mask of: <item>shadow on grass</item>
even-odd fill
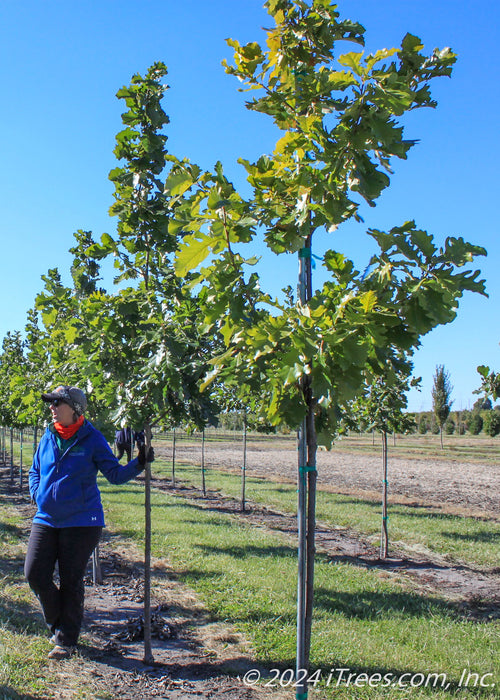
[[[381,501],[379,500],[363,499],[350,496],[343,496],[340,494],[333,494],[326,491],[318,492],[318,504],[323,504],[324,507],[333,505],[334,506],[357,506],[362,505],[379,511],[381,507]]]
[[[239,559],[244,559],[252,557],[265,558],[297,558],[297,549],[293,547],[285,545],[260,546],[246,545],[219,547],[201,544],[196,547],[201,550],[207,555],[224,555]]]
[[[363,620],[384,620],[400,618],[402,625],[408,617],[435,619],[440,615],[444,617],[457,616],[456,608],[436,599],[401,593],[379,593],[371,591],[364,591],[357,594],[341,592],[333,592],[328,589],[318,588],[315,597],[315,609],[321,619],[321,611],[339,613],[347,618]],[[353,666],[343,658],[328,661],[333,671],[345,668],[348,674],[353,674],[350,686],[354,690],[354,683],[361,674],[373,678],[375,685],[370,687],[389,687],[414,690],[419,687],[424,687],[431,694],[446,691],[454,695],[457,691],[464,692],[457,682],[444,674],[432,673],[423,673],[420,667],[415,669],[373,666]],[[278,615],[275,610],[257,606],[253,598],[249,597],[247,606],[243,609],[238,602],[231,611],[225,606],[222,611],[213,610],[209,611],[215,621],[221,619],[232,624],[248,626],[252,629],[258,628],[261,634],[269,635],[283,634],[284,627],[293,628],[296,623],[296,617],[293,611]],[[221,572],[192,569],[183,572],[181,577],[185,582],[193,585],[202,584],[206,580],[211,582],[220,580],[221,586],[228,583]],[[295,667],[295,658],[281,659],[263,663],[268,669],[277,667],[284,669]],[[492,697],[491,692],[487,687],[473,687],[474,698]],[[339,678],[337,673],[329,687],[346,688],[346,676],[338,686],[334,684]],[[312,664],[310,671],[310,676],[316,669],[323,669],[323,680],[325,682],[324,667]],[[405,679],[404,685],[398,686],[399,679]],[[368,687],[366,681],[359,687]],[[383,684],[382,680],[387,678],[391,679]]]
[[[0,504],[12,506],[25,505],[30,505],[30,496],[27,487],[22,491],[19,490],[19,486],[14,481],[13,484],[3,484],[2,486],[7,492],[0,494]]]
[[[0,685],[0,700],[40,700],[40,695],[36,696],[24,694],[21,694],[5,685]]]
[[[44,633],[46,629],[42,620],[41,613],[36,614],[32,605],[18,600],[13,600],[3,597],[0,600],[0,620],[1,624],[16,633],[23,633],[28,632],[35,635]]]
[[[408,503],[403,506],[399,504],[389,504],[389,512],[391,517],[397,516],[411,520],[413,519],[438,520],[463,523],[464,517],[454,514],[437,511],[435,506],[427,507],[419,503]],[[329,498],[322,499],[321,495],[318,495],[318,502],[323,508],[340,506],[350,506],[357,507],[362,506],[372,511],[374,515],[380,515],[382,501],[362,498],[344,497],[335,494],[333,500],[333,504]],[[491,518],[474,518],[470,516],[467,518],[473,521],[486,522]]]
[[[479,543],[479,542],[495,544],[500,542],[500,533],[490,532],[462,533],[449,532],[443,531],[441,535],[450,539],[468,542],[474,542]]]
[[[464,520],[464,516],[459,515],[426,510],[421,504],[415,505],[404,505],[407,510],[403,510],[398,506],[393,506],[389,505],[389,511],[392,516],[396,515],[410,519],[415,519],[438,520],[456,522],[461,524]],[[477,518],[470,516],[466,516],[466,519],[472,522],[486,523],[491,522],[492,518],[483,517]],[[411,512],[407,511],[412,508]]]
[[[457,616],[457,610],[455,606],[435,597],[395,591],[374,591],[360,590],[349,592],[334,589],[334,583],[331,588],[316,587],[314,597],[314,607],[320,616],[322,612],[330,614],[339,613],[349,619],[373,620],[415,617],[424,618],[434,618],[438,616]],[[258,598],[249,594],[247,609],[230,617],[232,622],[257,622],[272,625],[276,619],[276,611],[267,609],[266,605],[259,607]],[[203,570],[187,568],[177,573],[180,579],[194,585],[205,580],[212,582],[220,580],[222,588],[228,585],[227,576],[222,569]],[[291,556],[289,548],[254,548],[253,555],[261,557]],[[220,550],[216,548],[202,547],[209,554],[222,552],[240,558],[245,557],[245,551],[237,549],[235,554],[231,548]],[[290,618],[290,623],[294,618],[294,612],[284,616]],[[279,619],[283,621],[283,615]]]
[[[14,556],[7,556],[3,555],[0,559],[0,576],[6,580],[10,579],[14,582],[24,581],[24,555]],[[0,593],[3,591],[0,588]]]
[[[423,618],[433,618],[437,615],[456,615],[456,608],[450,604],[433,597],[425,597],[403,592],[387,592],[369,591],[347,592],[318,587],[315,591],[314,598],[315,610],[322,610],[328,613],[341,613],[347,618],[352,619],[373,620],[414,617]]]
[[[11,542],[19,540],[23,540],[26,536],[27,531],[25,526],[14,525],[9,523],[0,522],[0,541],[10,540]]]

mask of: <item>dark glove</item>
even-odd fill
[[[150,463],[154,461],[154,449],[151,445],[148,450],[146,454],[146,446],[143,442],[138,449],[138,453],[137,457],[138,461],[138,468],[140,472],[144,469],[146,462]]]

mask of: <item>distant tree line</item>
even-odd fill
[[[444,433],[448,435],[456,434],[463,435],[467,433],[471,435],[477,435],[482,433],[492,437],[500,434],[500,406],[493,407],[490,399],[479,398],[474,404],[471,410],[459,410],[451,412],[443,427]],[[415,418],[418,434],[425,434],[430,433],[435,434],[440,434],[440,426],[433,411],[415,413]]]

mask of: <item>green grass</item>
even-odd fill
[[[407,552],[416,547],[420,553],[433,552],[452,562],[487,569],[499,561],[500,522],[491,520],[460,516],[444,513],[435,508],[398,505],[389,506],[389,537],[394,546]],[[350,528],[367,537],[372,544],[378,545],[380,540],[381,518],[381,505],[379,501],[367,500],[319,490],[317,498],[317,520],[333,527]],[[297,494],[295,485],[276,482],[257,477],[246,477],[246,495],[249,500],[283,512],[296,513]],[[241,475],[210,469],[205,473],[207,489],[215,489],[226,495],[239,499],[241,494]],[[200,468],[184,464],[176,464],[176,478],[200,487]],[[170,466],[158,459],[154,465],[155,472],[169,479],[171,475]]]
[[[418,592],[411,583],[375,570],[365,570],[318,555],[316,567],[316,593],[311,663],[325,675],[331,668],[349,668],[351,672],[368,674],[447,673],[448,690],[415,688],[405,691],[388,687],[318,689],[318,697],[356,700],[360,698],[485,698],[497,698],[500,676],[498,655],[499,621],[479,623],[464,618],[456,607],[437,595],[426,596]],[[251,640],[258,658],[272,667],[293,668],[295,655],[295,612],[297,565],[295,544],[283,535],[250,526],[237,517],[200,508],[196,503],[161,492],[153,492],[153,554],[168,559],[178,577],[199,593],[215,620],[224,621],[244,631]],[[45,661],[49,645],[36,601],[22,578],[22,525],[14,509],[0,505],[0,543],[2,547],[0,599],[0,698],[6,689],[35,698],[45,698],[58,681]],[[390,507],[390,536],[399,546],[433,551],[457,562],[486,568],[498,560],[499,523],[494,521],[453,516],[434,509],[396,505]],[[380,503],[323,492],[318,495],[317,518],[335,527],[350,527],[377,542],[380,528]],[[102,487],[108,522],[123,536],[140,542],[143,537],[143,497],[141,484],[112,487],[104,483]],[[247,479],[247,498],[285,512],[296,513],[296,487],[252,477]],[[210,469],[206,473],[207,486],[239,499],[241,485],[240,476]],[[464,668],[480,674],[493,673],[497,688],[476,688],[467,692],[456,687]],[[177,476],[199,486],[201,469],[178,464]],[[157,459],[154,472],[170,477],[170,466]],[[78,695],[85,697],[84,685]]]
[[[316,594],[311,662],[313,671],[321,670],[325,680],[331,669],[348,668],[359,677],[391,673],[396,679],[405,673],[447,673],[448,690],[416,688],[405,691],[381,686],[318,688],[312,697],[348,699],[474,697],[492,699],[498,695],[488,688],[477,688],[468,696],[456,687],[464,668],[480,674],[493,673],[498,686],[500,675],[498,653],[499,622],[479,623],[464,619],[458,609],[437,595],[422,595],[408,582],[375,570],[366,570],[318,555],[316,569]],[[153,554],[168,559],[177,577],[197,591],[213,617],[243,631],[252,642],[258,659],[272,668],[293,668],[295,653],[296,545],[283,535],[252,526],[231,515],[201,508],[196,502],[153,491]],[[2,501],[0,512],[0,537],[2,547],[0,601],[0,697],[20,697],[51,698],[59,680],[45,657],[50,647],[37,603],[22,578],[25,535],[24,524],[14,509]],[[102,488],[108,523],[123,537],[139,542],[143,539],[143,485],[137,482],[118,487],[103,483]],[[88,697],[84,681],[80,681],[74,697]]]
[[[355,673],[392,673],[397,677],[404,673],[447,673],[449,690],[414,689],[404,698],[433,697],[438,698],[465,697],[456,687],[464,668],[483,674],[491,672],[500,683],[500,668],[497,650],[499,628],[497,623],[479,623],[466,620],[453,605],[438,597],[421,595],[409,583],[380,572],[337,563],[319,554],[316,566],[316,598],[311,660],[313,669],[349,668]],[[225,621],[243,631],[252,641],[257,657],[271,667],[293,668],[295,651],[296,549],[294,543],[281,534],[250,526],[234,516],[205,509],[189,500],[154,491],[152,499],[153,534],[153,555],[167,558],[179,578],[199,593],[215,620]],[[121,488],[103,486],[103,493],[109,522],[123,535],[139,541],[143,538],[143,494],[141,485],[129,484]],[[378,687],[357,689],[354,696],[351,688],[335,688],[335,698],[402,698],[400,689]],[[474,697],[493,698],[491,689],[477,688]],[[331,697],[331,690],[320,691],[320,697]]]

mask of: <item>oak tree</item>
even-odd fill
[[[225,67],[253,97],[247,103],[247,108],[270,116],[281,133],[273,151],[253,161],[242,160],[252,192],[246,199],[225,176],[220,162],[212,173],[184,173],[184,201],[175,212],[175,225],[184,237],[175,264],[179,276],[195,271],[208,332],[220,331],[227,349],[212,361],[213,370],[206,381],[231,377],[238,385],[262,392],[262,409],[270,421],[301,427],[307,448],[299,452],[299,500],[307,487],[305,524],[299,517],[299,547],[306,550],[306,566],[300,564],[297,668],[308,668],[313,598],[316,451],[318,442],[330,445],[335,436],[340,407],[357,395],[367,376],[394,376],[395,357],[418,346],[422,334],[455,318],[457,301],[465,290],[483,292],[483,284],[467,266],[484,249],[450,236],[441,247],[411,220],[387,231],[367,230],[376,250],[364,274],[334,246],[321,255],[330,278],[316,291],[312,283],[312,249],[315,232],[326,229],[333,234],[344,221],[361,220],[360,205],[363,200],[371,207],[389,184],[393,159],[405,159],[414,142],[404,138],[401,119],[407,111],[436,106],[429,89],[432,79],[450,75],[455,56],[449,48],[424,55],[421,39],[407,33],[400,47],[364,54],[364,29],[359,23],[341,19],[336,5],[327,0],[268,0],[265,4],[271,19],[264,45],[229,40],[235,59]],[[300,278],[298,299],[278,300],[262,290],[254,256],[245,253],[245,245],[261,237],[265,248],[276,255],[299,254]]]

